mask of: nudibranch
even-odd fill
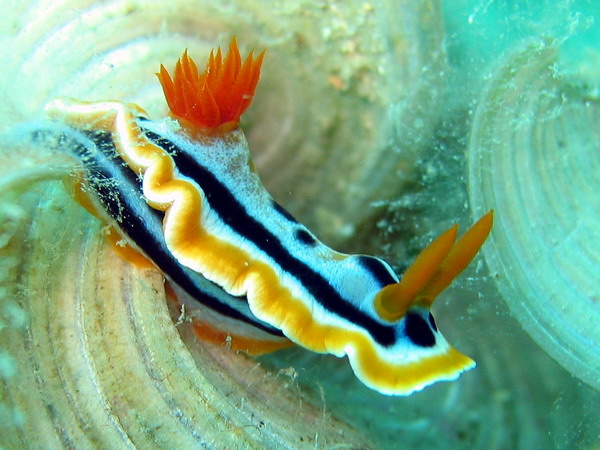
[[[407,395],[439,380],[451,380],[476,364],[447,343],[429,310],[435,299],[469,263],[487,238],[492,225],[492,211],[485,215],[457,241],[457,225],[450,228],[428,246],[399,279],[387,262],[373,256],[340,254],[322,243],[268,194],[253,167],[247,143],[238,121],[250,104],[259,79],[264,52],[255,57],[251,52],[243,62],[234,38],[226,55],[212,51],[205,69],[201,74],[186,51],[176,65],[173,78],[162,65],[158,75],[172,117],[153,122],[140,107],[113,101],[91,103],[59,98],[48,104],[46,110],[56,127],[37,131],[37,139],[44,139],[49,132],[62,147],[68,147],[81,160],[83,169],[76,182],[75,194],[79,202],[106,223],[108,239],[120,255],[140,267],[155,267],[163,273],[176,299],[192,311],[197,336],[251,353],[268,352],[295,343],[314,352],[347,356],[357,377],[369,387],[387,395]]]

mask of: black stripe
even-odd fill
[[[217,296],[204,291],[203,289],[220,291],[218,295],[227,296],[234,302],[244,302],[247,306],[247,300],[243,298],[238,299],[232,296],[199,274],[181,265],[168,249],[161,233],[155,235],[149,231],[147,220],[151,220],[154,229],[162,229],[163,212],[151,208],[141,197],[142,188],[141,179],[125,165],[117,155],[111,133],[95,131],[84,133],[95,145],[99,152],[93,151],[73,136],[69,136],[65,133],[52,137],[61,148],[68,148],[78,156],[84,164],[88,173],[88,182],[98,196],[109,215],[119,223],[120,228],[157,266],[168,278],[178,285],[193,298],[221,314],[249,324],[274,336],[283,336],[281,330],[259,320],[249,311],[245,314],[219,300]],[[124,181],[118,182],[110,171],[111,168],[117,170]],[[42,131],[34,133],[34,139],[40,139]],[[133,212],[140,209],[144,211],[139,216]],[[132,207],[134,201],[137,208]]]
[[[317,241],[309,232],[304,229],[300,228],[295,230],[295,236],[297,240],[308,246],[309,246],[313,247],[317,245]]]
[[[384,262],[374,257],[369,256],[365,255],[358,255],[357,258],[360,263],[378,282],[382,287],[386,286],[390,284],[397,283],[397,280],[391,275]]]
[[[418,346],[423,347],[433,347],[436,343],[436,338],[428,324],[428,322],[420,315],[414,312],[408,311],[405,317],[404,323],[405,335],[409,340]]]
[[[277,202],[273,200],[272,205],[275,211],[281,215],[289,221],[294,223],[298,223],[296,219],[293,217],[291,213],[290,213],[278,203]]]
[[[149,130],[142,128],[142,130],[150,140],[171,154],[181,174],[195,181],[202,189],[212,209],[221,219],[225,223],[237,233],[252,242],[262,251],[267,254],[285,271],[297,279],[317,301],[324,308],[341,317],[362,327],[369,332],[373,339],[383,346],[392,346],[396,341],[396,332],[395,327],[382,324],[360,310],[344,299],[340,295],[323,276],[301,261],[290,254],[278,238],[247,212],[245,208],[221,182],[216,178],[214,174],[180,148],[167,139]]]

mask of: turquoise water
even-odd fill
[[[323,386],[326,393],[324,403],[332,412],[369,431],[383,447],[418,448],[597,448],[600,442],[600,392],[577,378],[578,370],[566,361],[558,364],[522,329],[519,320],[507,307],[493,280],[498,274],[472,268],[444,297],[444,305],[438,305],[436,317],[443,330],[451,326],[449,341],[478,362],[478,367],[451,384],[436,385],[408,398],[382,398],[358,385],[348,374],[332,379],[331,374],[340,370],[337,362],[326,358],[310,363],[294,363],[312,358],[295,349],[282,359],[274,358],[275,364],[300,366],[298,380],[309,385]],[[570,93],[574,88],[584,100],[598,109],[600,81],[600,3],[591,1],[572,2],[444,1],[443,5],[445,36],[449,67],[445,77],[448,90],[439,104],[442,117],[432,144],[432,150],[421,168],[437,167],[440,171],[433,177],[425,177],[419,190],[404,194],[412,207],[432,216],[455,216],[463,213],[467,198],[464,173],[468,170],[463,158],[469,144],[472,122],[483,92],[493,78],[500,62],[525,45],[555,45],[554,69],[557,76],[568,80]],[[599,342],[588,343],[591,360],[597,354]],[[580,173],[582,177],[589,177],[590,186],[597,185],[597,174]],[[596,371],[586,374],[587,381],[600,379],[597,365]],[[578,301],[586,302],[590,293],[583,291]],[[509,213],[496,206],[497,217]],[[592,218],[599,227],[600,219],[597,210]],[[572,333],[566,326],[557,322],[556,327],[565,326],[563,333]],[[553,93],[548,91],[539,93],[540,99]],[[600,272],[590,274],[600,283]],[[509,135],[498,135],[497,140],[508,139]],[[590,153],[600,156],[600,147]],[[565,345],[551,341],[550,346]],[[523,296],[515,302],[528,301]]]

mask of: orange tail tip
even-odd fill
[[[241,116],[251,103],[260,75],[260,70],[264,55],[264,50],[255,59],[252,51],[243,63],[237,45],[234,37],[229,46],[229,50],[223,59],[220,47],[215,54],[211,51],[205,70],[200,74],[195,63],[188,55],[186,50],[176,64],[173,79],[162,64],[157,75],[162,86],[169,108],[175,117],[207,134],[211,134],[228,131],[237,127]]]

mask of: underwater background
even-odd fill
[[[24,1],[17,4],[0,0],[0,132],[0,447],[7,448],[215,447],[220,448],[600,448],[600,34],[600,4],[595,1],[377,1],[367,2],[279,1]],[[274,197],[337,251],[377,254],[402,271],[431,239],[457,221],[463,230],[490,208],[495,210],[495,227],[481,254],[434,306],[437,321],[449,341],[479,364],[454,382],[437,384],[409,397],[389,398],[367,389],[356,379],[346,361],[293,348],[255,359],[196,341],[185,324],[166,306],[160,274],[138,271],[114,256],[101,237],[101,224],[78,205],[62,182],[78,168],[70,158],[37,149],[20,139],[19,124],[44,119],[43,105],[59,95],[86,100],[115,99],[139,104],[153,117],[163,117],[167,111],[154,73],[162,62],[170,68],[185,47],[198,59],[216,45],[224,48],[234,34],[243,50],[268,48],[254,103],[242,121],[259,174]]]

